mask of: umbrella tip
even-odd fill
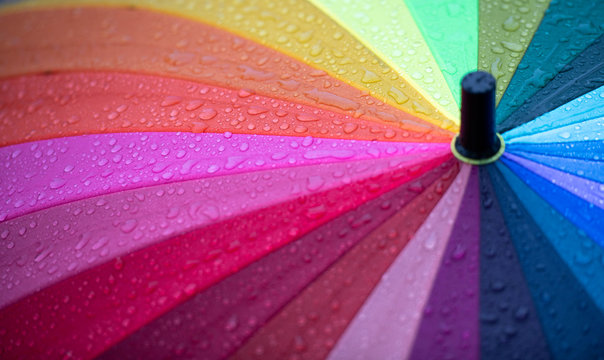
[[[505,147],[504,140],[495,130],[495,102],[496,80],[490,73],[482,71],[475,71],[465,75],[461,82],[462,92],[460,132],[453,140],[451,144],[452,151],[459,160],[475,165],[483,165],[494,162],[503,154]]]

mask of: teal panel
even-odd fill
[[[529,98],[548,83],[558,73],[580,53],[604,33],[604,5],[602,0],[553,0],[550,5],[521,62],[498,106],[497,123],[501,122],[509,116]]]
[[[559,132],[552,132],[552,130],[590,121],[595,120],[594,127],[590,128],[596,132],[603,127],[596,124],[599,120],[601,124],[604,116],[604,86],[588,93],[539,117],[516,128],[510,130],[504,133],[503,137],[508,144],[515,143],[548,142],[557,142],[587,140],[599,140],[593,137],[585,138],[586,134],[584,129],[580,126],[575,129],[572,127]],[[581,137],[574,135],[574,131],[581,133]],[[545,132],[549,134],[540,134]]]

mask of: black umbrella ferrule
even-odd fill
[[[495,132],[495,106],[496,80],[491,74],[481,71],[477,71],[466,75],[461,82],[462,90],[460,131],[453,141],[452,150],[459,159],[465,162],[478,165],[485,164],[495,161],[503,152],[504,143],[500,135]]]

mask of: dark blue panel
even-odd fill
[[[520,201],[508,181],[513,182],[514,190],[522,189],[524,193],[532,191],[508,169],[502,165],[498,164],[487,168],[503,213],[506,226],[517,253],[544,331],[554,358],[563,360],[601,359],[604,353],[604,316],[572,273],[562,259],[558,255],[542,231],[535,223]],[[501,173],[505,171],[505,178]]]
[[[551,357],[528,287],[523,275],[521,266],[505,225],[499,202],[496,197],[486,167],[480,167],[481,210],[480,214],[481,224],[480,251],[480,330],[481,358],[497,360],[520,359],[547,359]]]

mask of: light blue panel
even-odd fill
[[[568,142],[546,143],[516,143],[506,144],[506,152],[525,152],[560,157],[580,159],[592,161],[604,161],[604,140],[600,141],[590,141]]]
[[[604,86],[603,86],[584,95],[550,112],[543,115],[532,121],[526,123],[503,134],[506,143],[523,142],[531,142],[529,136],[542,132],[545,132],[562,127],[583,122],[594,120],[604,117]],[[569,141],[576,141],[575,138]]]

